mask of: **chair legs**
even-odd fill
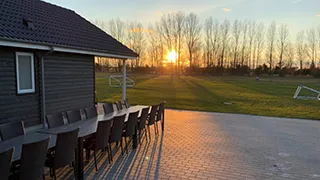
[[[123,147],[122,138],[120,141],[121,153],[123,157]]]
[[[112,153],[111,144],[109,145],[110,157],[111,162],[113,162],[113,157]]]
[[[97,164],[96,155],[96,151],[95,150],[93,151],[94,155],[95,167],[96,171],[98,171]]]
[[[126,152],[128,155],[128,146],[127,137],[124,137],[125,141]]]

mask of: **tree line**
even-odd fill
[[[296,34],[291,34],[287,24],[278,24],[274,21],[267,25],[262,22],[248,19],[231,21],[227,19],[221,21],[212,17],[208,17],[202,22],[196,13],[175,12],[171,13],[163,14],[159,20],[144,27],[140,21],[123,21],[119,18],[106,21],[93,21],[93,23],[124,44],[139,54],[139,59],[136,61],[131,61],[131,66],[136,68],[148,65],[150,67],[162,67],[166,65],[166,55],[171,51],[177,52],[177,58],[173,65],[177,72],[181,72],[187,69],[194,71],[199,68],[208,69],[214,69],[222,73],[225,69],[251,71],[249,70],[264,71],[271,74],[276,71],[280,73],[286,69],[293,69],[301,72],[306,69],[313,69],[317,68],[320,61],[320,25],[308,29],[302,30]],[[102,61],[102,58],[98,58],[99,64],[103,64],[109,66],[121,66],[114,60]]]

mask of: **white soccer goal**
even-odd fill
[[[303,85],[299,85],[297,88],[295,93],[293,97],[295,99],[311,99],[320,100],[320,91],[318,91],[316,90]],[[318,95],[316,97],[308,96],[299,96],[300,93],[302,89],[305,89],[315,93],[316,94]]]
[[[123,79],[123,75],[110,75],[109,78],[109,85],[110,87],[114,87],[118,88],[122,87]],[[131,78],[126,77],[126,87],[134,87],[135,83],[134,80],[130,79]]]

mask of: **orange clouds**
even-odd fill
[[[231,9],[227,8],[223,8],[221,9],[225,12],[231,12]]]

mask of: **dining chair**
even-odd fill
[[[128,101],[128,99],[125,99],[123,103],[124,103],[125,107],[128,108],[130,107],[130,105]]]
[[[4,124],[0,125],[0,134],[2,141],[3,141],[19,136],[25,135],[26,133],[23,121],[19,121],[17,122]]]
[[[52,113],[54,114],[46,115],[46,120],[48,128],[53,128],[65,125],[63,117],[63,114],[61,113]]]
[[[45,179],[44,174],[44,166],[45,164],[48,147],[48,146],[50,139],[50,135],[48,138],[35,142],[30,143],[28,144],[24,144],[22,145],[22,149],[20,161],[20,165],[18,169],[18,172],[14,172],[14,176],[18,174],[18,179],[23,179],[34,180],[38,179],[42,176],[43,179]]]
[[[144,132],[145,138],[146,136],[146,141],[148,141],[147,137],[146,122],[149,115],[149,111],[150,107],[146,107],[148,108],[144,108],[142,109],[140,118],[138,120],[138,129],[139,139],[139,143],[141,143],[142,132]]]
[[[93,118],[98,116],[96,107],[94,105],[93,107],[85,108],[84,111],[87,119]]]
[[[14,151],[14,147],[11,148],[2,152],[0,152],[0,160],[1,164],[0,169],[0,177],[4,179],[8,179],[9,177],[10,171],[12,160],[13,155]]]
[[[82,120],[81,115],[81,111],[79,110],[76,110],[72,111],[67,111],[66,114],[67,119],[69,124],[72,123]]]
[[[111,129],[110,137],[109,141],[110,145],[109,147],[111,154],[110,152],[111,161],[113,161],[113,156],[111,146],[112,143],[116,142],[120,142],[121,152],[122,156],[123,155],[122,138],[122,134],[124,127],[124,123],[126,115],[126,114],[119,116],[115,116],[113,119],[113,123]]]
[[[155,123],[156,114],[158,110],[158,107],[160,106],[156,105],[152,105],[150,114],[149,115],[147,121],[147,125],[149,136],[150,140],[151,139],[150,126],[154,125],[154,128],[155,134],[156,136],[158,132],[157,131]]]
[[[117,104],[118,111],[119,111],[123,109],[122,102],[123,101],[117,101],[116,105]]]
[[[128,136],[132,141],[133,136],[136,132],[137,128],[137,124],[138,120],[139,111],[135,111],[137,112],[133,112],[129,114],[128,120],[125,124],[125,126],[124,130],[122,134],[122,138],[123,137],[125,141],[125,145],[127,154],[128,154],[128,144],[127,140]]]
[[[75,152],[77,144],[79,128],[76,128],[76,129],[69,131],[57,134],[56,144],[54,149],[49,153],[47,159],[45,163],[45,166],[50,168],[50,176],[56,179],[56,169],[58,169],[67,165],[74,164],[75,158]],[[76,174],[75,169],[74,167],[74,175]]]
[[[155,122],[156,120],[155,124],[157,129],[157,132],[159,132],[158,127],[158,122],[160,122],[160,126],[161,126],[163,130],[162,123],[161,121],[164,121],[164,116],[165,102],[163,102],[159,104],[159,106],[158,110],[156,114],[156,118]]]
[[[104,103],[103,105],[104,113],[107,114],[115,112],[114,111],[114,107],[112,103]]]
[[[109,163],[111,163],[110,150],[109,146],[110,130],[111,132],[112,119],[108,119],[110,120],[106,120],[100,121],[98,123],[97,130],[93,138],[87,141],[87,139],[84,144],[84,150],[85,148],[87,153],[88,152],[93,151],[95,166],[96,171],[98,171],[97,164],[96,152],[100,150],[103,151],[107,148]]]

